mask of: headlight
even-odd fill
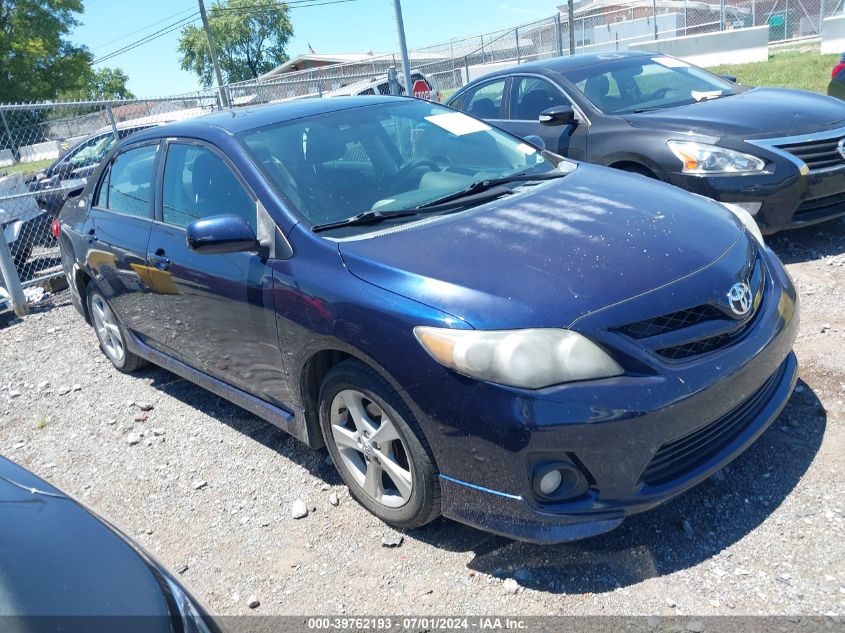
[[[726,208],[738,218],[741,223],[754,237],[760,244],[762,247],[764,244],[764,239],[761,231],[754,217],[745,209],[739,205],[728,203],[722,203]]]
[[[605,351],[577,332],[561,329],[533,329],[494,331],[458,330],[419,326],[414,328],[415,336],[430,355],[439,363],[464,375],[508,386],[535,389],[566,382],[620,376],[624,371]]]
[[[682,163],[682,172],[692,174],[749,174],[763,171],[766,162],[761,159],[751,155],[720,147],[695,142],[670,140],[666,142],[670,149]]]

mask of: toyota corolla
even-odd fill
[[[537,542],[559,542],[598,534],[702,481],[743,452],[774,420],[792,392],[798,370],[792,348],[798,325],[797,292],[749,214],[640,176],[560,158],[476,119],[437,104],[406,98],[352,97],[228,111],[143,132],[121,142],[61,215],[61,256],[76,308],[94,328],[102,350],[119,371],[129,372],[150,361],[221,395],[329,454],[354,498],[382,520],[405,529],[422,525],[441,515],[500,534]]]

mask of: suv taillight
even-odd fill
[[[845,67],[845,60],[844,62],[841,57],[840,60],[834,67],[831,73],[831,78],[835,78]]]
[[[51,221],[51,232],[55,239],[59,239],[60,229],[60,223],[58,218]]]

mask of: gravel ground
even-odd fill
[[[769,240],[800,287],[803,312],[797,350],[801,364],[799,387],[781,417],[751,449],[717,476],[660,508],[631,518],[608,535],[567,545],[543,547],[509,541],[443,519],[405,535],[398,546],[386,547],[382,539],[399,537],[351,500],[323,451],[313,452],[263,421],[161,369],[147,368],[130,377],[116,372],[98,350],[95,336],[73,309],[66,291],[44,301],[30,317],[0,326],[0,452],[64,489],[124,530],[176,572],[214,612],[224,614],[378,613],[649,614],[842,614],[845,610],[845,287],[845,221],[775,236]],[[304,502],[309,515],[298,520],[291,517],[296,500]],[[248,604],[253,595],[261,604],[253,610]]]

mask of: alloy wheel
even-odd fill
[[[106,354],[116,363],[121,363],[125,355],[125,348],[120,329],[116,317],[101,295],[95,294],[91,300],[91,311],[95,329]]]
[[[345,389],[336,394],[331,405],[331,426],[332,436],[345,468],[358,486],[369,496],[379,503],[390,508],[399,508],[410,501],[413,488],[413,477],[409,459],[409,452],[394,423],[383,409],[375,402],[357,390]]]

